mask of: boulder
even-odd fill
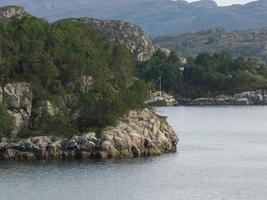
[[[132,111],[122,120],[114,127],[107,128],[102,132],[101,137],[101,144],[100,148],[104,151],[109,152],[113,152],[113,156],[124,157],[134,157],[142,155],[144,156],[151,155],[158,155],[164,153],[171,152],[175,152],[179,139],[174,131],[167,122],[165,117],[158,116],[154,112],[149,109],[142,109],[144,110]]]

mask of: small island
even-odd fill
[[[151,85],[138,78],[134,62],[141,62],[150,58],[157,49],[151,42],[148,36],[137,26],[125,22],[115,21],[101,21],[87,18],[75,19],[64,19],[51,24],[42,19],[31,16],[22,7],[10,6],[1,8],[0,29],[1,27],[0,40],[1,49],[0,61],[0,160],[16,160],[83,159],[98,158],[102,159],[113,158],[127,158],[157,155],[170,152],[175,152],[178,141],[178,137],[165,118],[156,114],[152,109],[147,108],[145,102]],[[112,41],[115,36],[117,42]],[[127,37],[120,37],[122,34]],[[118,27],[112,30],[114,26]]]

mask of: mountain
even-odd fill
[[[154,43],[162,47],[169,48],[185,56],[191,56],[195,57],[200,53],[207,52],[212,53],[226,51],[230,53],[235,56],[250,57],[254,57],[259,58],[267,62],[267,28],[252,29],[244,31],[227,32],[222,28],[217,28],[204,31],[199,31],[194,33],[182,34],[174,36],[159,37],[154,39]]]
[[[155,36],[191,32],[217,27],[225,27],[228,31],[243,30],[254,28],[258,28],[267,26],[267,0],[260,0],[242,5],[235,5],[222,7],[217,5],[213,0],[201,0],[196,2],[190,3],[186,1],[180,0],[175,1],[171,0],[99,0],[77,0],[73,1],[69,0],[49,0],[43,1],[21,0],[0,0],[0,6],[9,5],[17,5],[24,6],[28,11],[34,15],[48,19],[50,21],[55,21],[62,18],[77,17],[85,17],[105,19],[121,20],[136,24],[140,26],[151,35]]]

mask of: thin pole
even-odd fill
[[[160,96],[162,96],[162,77],[161,76],[159,77],[160,81]]]

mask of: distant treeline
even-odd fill
[[[199,54],[196,58],[187,58],[187,64],[183,65],[179,62],[179,58],[172,52],[169,57],[158,51],[151,59],[138,65],[137,67],[141,78],[155,83],[156,87],[158,87],[158,77],[162,76],[162,89],[177,96],[191,98],[211,96],[222,94],[232,94],[249,90],[255,90],[261,88],[267,88],[267,66],[254,59],[247,59],[240,57],[236,59],[226,52],[212,55],[208,53]]]

